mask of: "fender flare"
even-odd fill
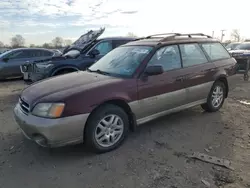
[[[75,66],[62,66],[57,68],[56,68],[51,71],[50,76],[54,76],[55,73],[61,70],[66,69],[73,69],[77,71],[81,70],[77,67]]]

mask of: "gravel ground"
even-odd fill
[[[131,134],[125,143],[116,150],[105,154],[97,155],[86,152],[83,145],[79,145],[55,149],[48,149],[42,148],[24,138],[14,120],[12,111],[21,90],[24,86],[22,81],[0,82],[0,188],[10,188],[23,187],[28,188],[59,187],[66,188],[73,187],[96,188],[117,188],[121,187],[128,188],[161,188],[218,187],[250,187],[250,116],[250,105],[246,101],[250,102],[250,82],[244,82],[241,75],[234,80],[235,85],[221,110],[216,113],[205,113],[198,107],[170,115],[140,126],[136,132]],[[194,151],[230,160],[232,164],[233,170],[189,158]]]

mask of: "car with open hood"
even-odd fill
[[[113,50],[84,71],[80,71],[43,80],[33,84],[22,91],[19,101],[14,109],[15,119],[26,137],[45,147],[56,147],[85,142],[88,147],[97,152],[105,152],[110,151],[120,146],[128,134],[130,130],[135,130],[137,125],[141,124],[164,115],[199,105],[206,111],[211,112],[219,111],[230,90],[230,81],[235,73],[236,62],[218,40],[203,34],[185,34],[173,33],[169,34],[153,35],[123,45]]]
[[[24,75],[24,82],[34,82],[50,77],[64,74],[81,70],[86,70],[86,68],[90,66],[109,52],[115,48],[121,45],[131,41],[135,40],[135,38],[129,37],[113,37],[97,39],[102,35],[106,28],[102,28],[98,30],[91,30],[84,34],[77,40],[71,45],[64,49],[62,54],[55,57],[50,58],[32,62],[28,62],[20,67],[20,68]]]

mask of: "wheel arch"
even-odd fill
[[[112,100],[107,100],[101,103],[94,108],[91,112],[86,122],[86,126],[87,125],[89,120],[98,109],[103,106],[107,104],[110,104],[115,105],[121,108],[125,111],[128,116],[130,125],[129,124],[129,128],[131,131],[135,131],[137,124],[136,125],[136,120],[135,116],[132,111],[130,107],[126,101],[122,99],[110,99]],[[84,127],[84,136],[85,134],[85,130],[86,130]]]
[[[224,83],[224,84],[226,88],[226,93],[225,98],[229,97],[228,96],[229,88],[228,84],[227,77],[226,75],[221,75],[217,77],[215,81],[216,83],[216,81],[220,81],[220,82]]]
[[[71,70],[79,71],[80,70],[77,66],[67,65],[68,66],[64,66],[58,67],[52,70],[50,76],[54,76],[57,72],[64,70],[68,70],[66,69]]]

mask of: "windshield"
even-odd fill
[[[250,43],[243,43],[239,45],[234,49],[239,50],[250,50]]]
[[[239,43],[231,43],[227,45],[226,48],[229,49],[233,50],[239,45],[241,44]]]
[[[144,59],[150,52],[152,49],[152,47],[144,46],[125,46],[123,47],[119,47],[113,50],[90,67],[89,70],[90,71],[104,72],[112,75],[116,75],[120,76],[131,77],[137,68]]]

